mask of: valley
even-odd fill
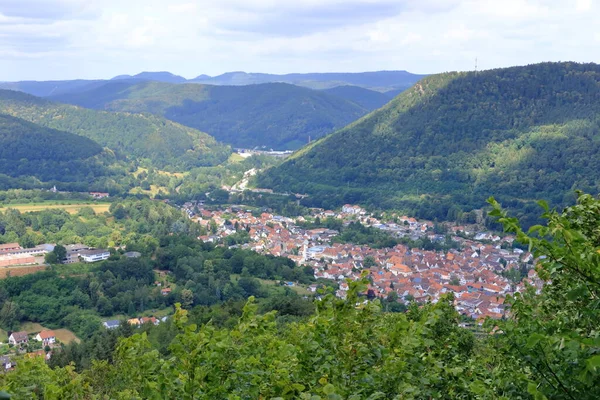
[[[280,74],[231,73],[187,79],[169,72],[145,72],[111,79],[0,83],[0,330],[0,389],[24,398],[94,398],[270,398],[277,399],[448,398],[587,398],[597,392],[598,248],[600,174],[598,170],[600,66],[563,62],[466,72],[418,75],[400,71],[348,74]],[[554,379],[564,385],[569,396],[558,395]]]

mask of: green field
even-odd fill
[[[244,160],[244,157],[243,157],[237,153],[232,153],[229,158],[228,161],[230,163],[236,163],[240,162]]]
[[[21,204],[0,204],[0,211],[10,208],[18,210],[22,212],[27,212],[40,211],[50,209],[63,209],[72,214],[78,213],[80,209],[86,207],[91,207],[97,213],[108,212],[111,203],[103,202],[97,202],[59,201],[44,201],[44,202]]]
[[[95,266],[93,263],[88,263],[78,262],[80,263],[64,264],[57,264],[52,266],[52,269],[62,275],[69,276],[73,276],[82,275],[86,274],[92,270]]]

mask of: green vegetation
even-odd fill
[[[391,248],[399,244],[403,244],[411,248],[417,248],[430,251],[445,251],[460,248],[459,244],[451,240],[451,237],[446,236],[444,241],[433,241],[426,237],[421,238],[414,240],[408,237],[395,237],[389,232],[374,227],[366,226],[358,222],[351,222],[345,226],[340,219],[329,217],[323,221],[317,220],[311,223],[302,223],[298,225],[306,229],[322,227],[339,231],[339,235],[335,236],[332,240],[337,243],[350,243],[358,245],[366,245],[374,249],[385,248]]]
[[[0,159],[14,162],[23,159],[34,162],[52,160],[62,162],[89,158],[99,154],[102,150],[101,146],[89,139],[77,135],[45,128],[39,126],[11,116],[0,114]]]
[[[10,208],[0,209],[0,243],[18,242],[24,247],[31,247],[43,243],[81,243],[94,247],[120,246],[135,247],[147,251],[156,247],[158,242],[155,238],[170,232],[200,234],[200,227],[186,219],[179,210],[161,202],[146,200],[127,200],[110,204],[110,213],[97,213],[90,207],[84,207],[75,215],[61,209],[50,209],[42,211],[24,213]]]
[[[410,248],[417,248],[430,251],[446,251],[450,249],[460,248],[459,244],[451,240],[449,236],[445,237],[444,241],[435,242],[426,237],[415,240],[406,237],[398,238],[393,236],[388,232],[372,227],[365,226],[358,222],[351,222],[350,224],[342,228],[340,235],[333,238],[333,242],[344,243],[351,243],[361,245],[367,245],[372,248],[390,248],[400,244],[406,245]]]
[[[86,92],[60,95],[54,98],[58,101],[95,109],[135,113],[144,112],[153,113],[177,122],[209,133],[219,140],[240,147],[264,146],[275,149],[295,149],[307,143],[309,138],[316,139],[336,130],[364,115],[371,109],[329,94],[283,83],[242,86],[208,86],[197,84],[172,84],[156,82],[114,81]]]
[[[40,182],[53,182],[60,181],[72,185],[83,184],[94,185],[94,181],[106,176],[114,176],[118,173],[108,166],[116,161],[113,155],[106,152],[95,142],[87,138],[71,133],[46,128],[8,115],[0,114],[0,188],[16,187],[27,187],[27,179],[34,185]],[[23,177],[26,181],[20,184]]]
[[[113,151],[119,159],[132,158],[146,161],[151,165],[162,169],[181,170],[193,167],[215,165],[227,159],[230,153],[229,148],[216,142],[212,137],[204,133],[152,115],[101,112],[72,106],[55,103],[18,92],[0,90],[0,112],[24,119],[39,125],[86,137]]]
[[[303,204],[331,208],[346,203],[359,203],[385,209],[401,209],[419,217],[429,219],[455,219],[464,212],[484,207],[484,198],[494,195],[510,208],[531,216],[536,208],[532,199],[543,197],[560,206],[573,201],[573,188],[594,192],[600,191],[599,181],[600,121],[597,116],[600,112],[600,66],[593,64],[545,63],[528,66],[468,73],[448,73],[428,77],[400,95],[383,108],[337,132],[312,144],[258,178],[258,185],[276,190],[310,194]]]

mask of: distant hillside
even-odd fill
[[[0,113],[9,114],[43,126],[87,137],[126,156],[149,160],[155,167],[164,168],[184,169],[197,166],[218,164],[228,157],[230,149],[216,142],[215,139],[206,134],[153,115],[101,112],[52,102],[15,91],[0,91]]]
[[[172,83],[183,83],[187,81],[185,78],[165,71],[159,72],[142,72],[133,76],[129,75],[119,75],[111,79],[113,80],[132,79],[143,80],[148,80],[161,82]]]
[[[66,80],[64,81],[31,81],[9,82],[0,82],[0,90],[12,90],[24,92],[39,97],[44,97],[66,93],[76,93],[82,90],[88,90],[98,86],[102,85],[107,81],[99,80]]]
[[[101,156],[103,148],[90,139],[78,135],[47,128],[8,115],[0,114],[0,189],[5,189],[11,187],[26,187],[34,181],[28,178],[34,178],[40,182],[61,182],[92,183],[100,177],[111,174]]]
[[[353,102],[368,110],[374,110],[381,107],[390,101],[390,97],[383,93],[355,86],[345,85],[347,86],[340,86],[329,89],[325,89],[324,92],[340,97]]]
[[[134,75],[118,75],[109,80],[79,80],[0,82],[0,89],[17,90],[40,97],[44,97],[76,93],[92,89],[107,83],[121,80],[130,81],[154,81],[168,83],[198,83],[216,85],[238,86],[269,83],[287,83],[314,89],[327,89],[342,86],[358,86],[382,92],[400,92],[408,88],[425,76],[402,71],[386,71],[355,73],[331,73],[291,74],[281,75],[257,73],[230,72],[214,77],[203,74],[189,80],[165,71],[160,72],[144,72]]]
[[[508,205],[530,211],[536,207],[526,204],[531,199],[546,198],[559,205],[572,198],[574,188],[596,193],[600,190],[600,68],[597,64],[545,63],[531,66],[492,70],[475,73],[449,73],[428,77],[400,95],[383,108],[337,132],[303,149],[280,166],[269,171],[258,179],[260,186],[311,194],[311,202],[329,206],[350,202],[359,202],[380,207],[407,209],[427,218],[453,218],[460,212],[482,207],[487,197],[494,194]]]
[[[352,85],[384,91],[394,89],[406,89],[426,75],[413,74],[406,71],[377,71],[375,72],[349,73],[310,73],[304,74],[296,73],[280,75],[259,73],[231,72],[214,77],[200,76],[189,81],[206,84],[221,85],[245,85],[278,82],[283,83],[288,83],[300,86],[308,87],[314,89],[325,89],[340,86]]]
[[[183,84],[177,85],[155,82],[115,81],[86,92],[53,97],[54,100],[96,109],[136,113],[149,112],[197,129],[207,132],[219,140],[240,147],[264,146],[276,149],[295,149],[308,142],[309,138],[316,139],[344,126],[366,114],[370,109],[331,94],[287,84],[278,83],[242,86],[218,86],[194,84]]]
[[[408,88],[401,88],[399,89],[394,89],[383,92],[384,96],[385,95],[390,99],[395,97]]]

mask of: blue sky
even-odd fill
[[[600,29],[596,20],[600,12],[599,0],[225,0],[0,0],[0,81],[89,78],[109,78],[115,75],[166,70],[190,78],[203,74],[216,75],[227,71],[268,72],[272,73],[401,70],[424,73],[474,69],[475,57],[481,69],[527,64],[544,61],[600,62]]]

